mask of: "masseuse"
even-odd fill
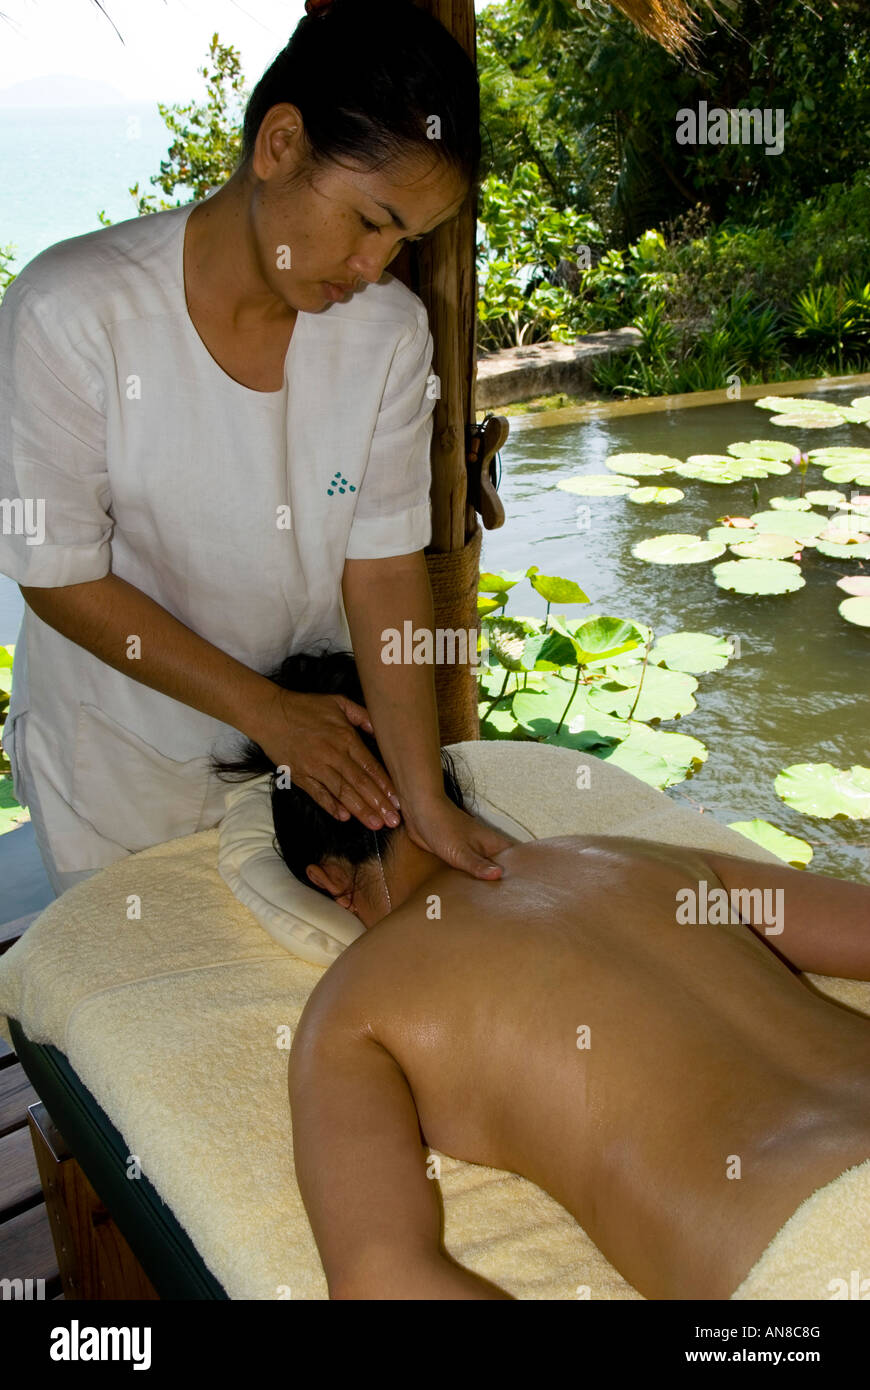
[[[3,571],[19,583],[26,602],[4,742],[11,760],[16,797],[30,808],[36,839],[56,893],[131,852],[217,824],[226,787],[210,772],[209,757],[246,733],[330,813],[378,828],[403,822],[415,843],[476,877],[500,876],[490,857],[510,842],[457,808],[444,794],[432,668],[381,662],[383,629],[433,626],[424,548],[430,540],[431,334],[420,298],[384,271],[405,240],[417,240],[457,215],[479,173],[479,103],[475,66],[445,29],[407,0],[337,0],[310,11],[258,84],[246,109],[241,160],[230,180],[206,199],[59,243],[35,258],[10,286],[0,313],[0,496],[21,499],[21,516],[44,521],[0,537]],[[284,691],[262,675],[289,653],[321,640],[355,651],[366,702]],[[365,749],[359,727],[375,731],[388,771]]]

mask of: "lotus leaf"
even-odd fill
[[[623,495],[632,489],[638,487],[638,479],[612,474],[588,474],[571,478],[559,480],[555,486],[575,495],[593,497],[602,496],[616,496]]]
[[[870,595],[862,595],[845,599],[839,605],[838,611],[845,620],[855,625],[870,628]]]
[[[667,731],[654,730],[643,724],[632,721],[628,737],[611,749],[599,754],[603,759],[660,788],[673,785],[684,780],[707,760],[708,751],[704,744],[691,736]],[[664,769],[658,765],[663,762]]]
[[[798,544],[793,537],[764,531],[748,539],[730,544],[730,551],[740,559],[787,559],[793,556],[798,548]]]
[[[684,533],[670,533],[645,540],[632,546],[632,553],[635,557],[650,563],[665,564],[685,564],[704,563],[724,553],[726,547],[721,543],[705,540],[698,536]]]
[[[811,503],[808,499],[803,497],[783,496],[770,497],[768,504],[770,508],[775,510],[796,511],[807,511],[811,510]]]
[[[743,470],[743,460],[712,456],[696,456],[677,467],[674,471],[681,477],[722,485],[726,485],[741,481],[746,476]]]
[[[592,707],[626,720],[634,709],[633,718],[645,722],[651,720],[672,719],[688,713],[696,707],[692,695],[699,683],[691,674],[667,670],[660,666],[644,666],[639,661],[631,665],[607,668],[607,679],[589,688],[589,702]],[[639,700],[635,708],[635,700],[642,676],[642,686]]]
[[[806,584],[797,564],[783,560],[741,559],[730,561],[714,566],[713,571],[716,584],[721,588],[742,594],[764,596],[780,595],[796,591]]]
[[[478,586],[479,591],[486,593],[505,593],[515,585],[520,582],[526,577],[524,571],[498,573],[480,572]]]
[[[794,446],[783,441],[756,440],[746,442],[740,441],[727,445],[727,452],[738,458],[745,457],[766,460],[776,460],[788,463],[793,462],[794,456],[797,451]]]
[[[849,506],[846,494],[833,489],[818,489],[806,493],[806,500],[815,506],[833,507],[845,504]],[[770,503],[773,505],[773,498]]]
[[[816,513],[810,513],[775,511],[765,511],[753,514],[752,519],[759,532],[789,535],[804,543],[812,543],[815,539],[829,524],[829,519]]]
[[[730,828],[742,834],[755,843],[771,852],[785,862],[796,867],[802,867],[808,864],[813,856],[812,847],[804,840],[787,834],[765,820],[756,818],[750,821],[741,821],[729,823]]]
[[[829,428],[836,428],[845,422],[843,415],[839,413],[828,414],[820,412],[802,412],[771,416],[771,423],[778,426],[789,428],[798,428],[803,430]]]
[[[681,461],[670,456],[648,453],[636,453],[626,452],[610,455],[605,461],[605,467],[613,473],[643,476],[653,476],[674,470]]]
[[[683,499],[685,495],[680,489],[674,488],[648,486],[650,487],[639,487],[634,491],[628,491],[626,495],[629,501],[640,504],[646,504],[671,505]]]
[[[821,819],[831,819],[839,816],[851,819],[870,819],[870,768],[854,764],[850,769],[839,769],[828,763],[791,765],[776,777],[774,785],[777,794],[794,809]]]
[[[663,636],[656,641],[650,654],[650,661],[655,664],[664,665],[669,669],[696,674],[707,673],[723,669],[733,654],[732,644],[729,639],[705,632],[679,632]]]

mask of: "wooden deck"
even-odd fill
[[[56,1256],[27,1121],[27,1106],[39,1100],[8,1045],[0,1038],[0,1279],[43,1279],[45,1299],[63,1298]],[[0,836],[0,933],[0,954],[19,938],[53,895],[39,862],[29,825]],[[34,1297],[39,1286],[33,1283]]]

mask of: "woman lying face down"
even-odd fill
[[[797,971],[870,979],[870,888],[751,859],[624,838],[572,835],[511,845],[497,856],[505,874],[494,881],[474,880],[413,846],[402,828],[379,832],[383,880],[371,832],[299,804],[293,817],[283,789],[274,791],[276,833],[289,868],[376,928],[356,939],[324,974],[307,1002],[290,1052],[289,1079],[296,1173],[333,1299],[498,1299],[509,1295],[453,1260],[443,1247],[437,1184],[430,1180],[430,1150],[523,1175],[561,1202],[628,1282],[649,1299],[729,1298],[748,1278],[754,1297],[783,1248],[777,1232],[807,1198],[811,1263],[832,1235],[831,1209],[846,1182],[863,1184],[861,1203],[870,1196],[870,1020],[815,993]],[[293,658],[288,679],[315,679],[315,668]],[[734,906],[726,916],[702,910],[718,893]],[[326,658],[330,678],[347,679],[347,659]],[[838,1258],[859,1260],[842,1242],[863,1237],[836,1231]],[[824,1272],[806,1297],[830,1298]]]

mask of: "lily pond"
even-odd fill
[[[870,883],[870,397],[861,385],[791,398],[775,397],[531,427],[516,418],[503,451],[500,492],[508,518],[503,529],[483,533],[479,606],[483,631],[480,714],[482,737],[541,739],[610,759],[679,801],[736,826],[790,863]]]

